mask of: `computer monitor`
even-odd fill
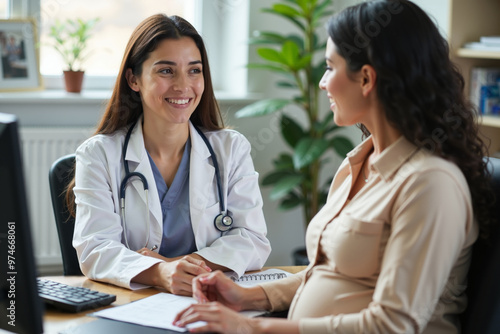
[[[13,115],[0,113],[0,258],[0,305],[1,309],[0,328],[9,331],[17,333],[43,333],[42,320],[43,305],[39,297],[36,279],[37,273],[34,259],[31,232],[23,173],[17,118]]]

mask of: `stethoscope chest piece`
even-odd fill
[[[221,232],[225,232],[231,229],[233,221],[232,217],[229,216],[221,213],[222,214],[217,215],[214,220],[214,224],[217,230]]]

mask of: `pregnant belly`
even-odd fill
[[[306,317],[318,317],[341,314],[355,313],[367,308],[372,299],[374,288],[365,282],[352,281],[335,273],[317,268],[312,274],[294,300],[290,308],[289,319],[296,320]]]

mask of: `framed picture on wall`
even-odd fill
[[[1,56],[0,77],[0,91],[10,91],[33,90],[42,88],[38,57],[37,42],[37,35],[34,20],[13,19],[11,20],[0,20],[0,52]]]

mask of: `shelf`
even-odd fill
[[[457,56],[464,58],[474,58],[493,59],[499,59],[500,61],[500,51],[477,50],[472,49],[460,48],[462,49],[457,50]]]
[[[480,119],[480,124],[484,126],[486,126],[500,128],[500,116],[483,115]]]

